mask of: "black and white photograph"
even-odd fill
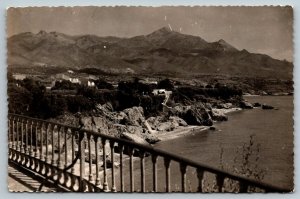
[[[9,192],[82,192],[197,193],[294,193],[294,141],[293,22],[293,7],[283,6],[161,6],[157,7],[137,6],[13,7],[6,8],[7,63],[7,142],[7,155],[8,163],[7,184]]]

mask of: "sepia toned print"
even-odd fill
[[[186,7],[182,6],[146,7],[38,7],[8,8],[7,14],[8,142],[8,189],[12,192],[199,192],[203,193],[220,192],[240,193],[263,192],[289,193],[294,190],[293,113],[293,11],[291,6],[223,7]]]

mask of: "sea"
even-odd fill
[[[154,147],[192,160],[204,165],[222,170],[276,186],[291,189],[294,187],[293,179],[294,173],[294,157],[293,112],[294,108],[293,103],[293,96],[248,96],[244,98],[252,103],[257,102],[270,105],[276,108],[272,110],[264,110],[261,108],[237,111],[229,114],[228,121],[215,123],[216,130],[196,131],[183,137],[158,142]],[[170,181],[172,185],[170,190],[175,191],[181,191],[181,176],[179,164],[171,161]],[[166,172],[163,159],[158,157],[157,166],[157,185],[159,193],[166,191]],[[153,187],[153,170],[151,157],[145,157],[145,183],[146,191],[151,191]],[[141,163],[137,157],[134,162],[134,169],[133,182],[135,191],[141,191]],[[197,185],[197,173],[195,169],[187,167],[187,191],[196,191]],[[129,159],[124,161],[125,191],[130,191],[129,170]],[[117,182],[117,191],[121,185]]]

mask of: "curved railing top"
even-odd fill
[[[43,120],[21,115],[9,113],[7,118],[14,119],[25,119],[40,123],[49,124],[53,126],[58,126],[71,129],[78,132],[82,132],[93,136],[97,136],[103,139],[118,143],[125,146],[130,146],[134,148],[138,149],[144,152],[149,152],[150,154],[159,156],[178,162],[178,163],[204,170],[209,172],[233,179],[234,180],[241,181],[250,185],[251,186],[256,186],[256,187],[270,191],[279,192],[291,192],[292,190],[272,185],[252,179],[247,178],[243,176],[238,175],[212,167],[183,157],[166,151],[155,148],[150,145],[145,145],[137,143],[127,140],[96,132],[89,130],[84,129],[80,129],[77,127],[72,126],[54,122],[50,121]]]

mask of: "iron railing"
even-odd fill
[[[28,117],[9,113],[8,118],[9,159],[15,163],[32,171],[44,176],[46,180],[51,180],[70,191],[87,192],[100,192],[104,191],[117,192],[290,192],[291,190],[270,185],[220,170],[153,147],[140,144],[103,134],[75,127]],[[76,157],[79,159],[79,163],[76,162]]]

